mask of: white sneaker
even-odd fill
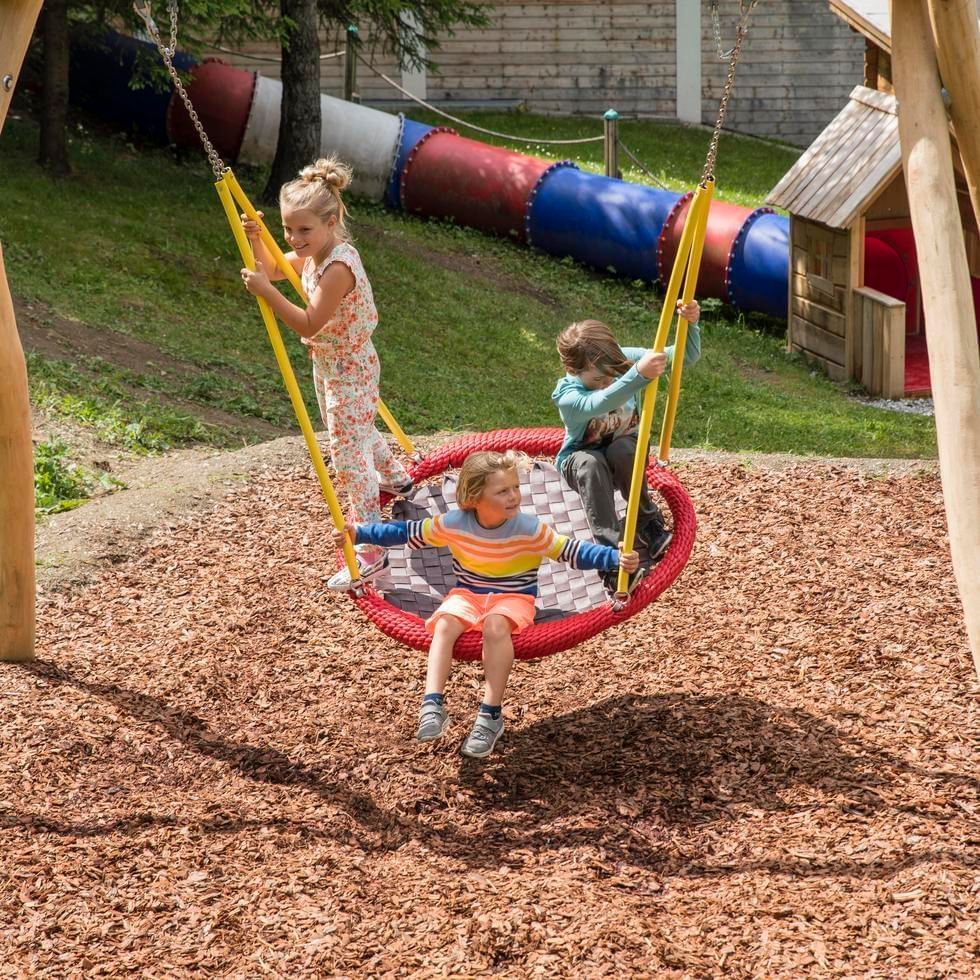
[[[414,481],[409,477],[405,483],[397,486],[382,482],[379,483],[379,492],[393,496],[407,497],[414,491]]]
[[[359,576],[358,584],[362,583],[366,584],[376,578],[388,565],[388,552],[382,551],[378,557],[372,561],[366,561],[360,554],[356,554]],[[353,586],[350,573],[345,565],[329,579],[327,585],[328,589],[341,592],[350,591]]]

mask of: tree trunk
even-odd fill
[[[282,50],[282,105],[276,154],[268,182],[261,197],[269,204],[277,201],[280,186],[297,175],[299,170],[319,156],[321,129],[318,19],[316,0],[280,0],[281,15],[294,21],[295,26]]]
[[[980,34],[977,23],[977,8],[975,0],[929,0],[929,10],[934,32],[939,67],[944,84],[950,94],[950,113],[954,126],[957,143],[966,174],[968,186],[976,220],[980,222],[980,94]]]
[[[919,262],[919,273],[926,316],[929,363],[933,389],[939,456],[953,567],[963,605],[968,636],[977,672],[980,676],[980,356],[963,232],[955,187],[949,131],[925,0],[892,0],[893,79],[899,106],[898,122],[903,165]]]
[[[40,132],[39,163],[56,176],[67,176],[70,172],[67,145],[66,121],[67,117],[69,85],[69,53],[67,0],[46,0],[41,15],[44,55],[43,80],[43,91]]]
[[[28,661],[34,658],[35,615],[34,497],[30,411],[26,369],[0,249],[0,419],[0,661]],[[38,16],[41,0],[0,3],[0,72],[4,77],[4,84],[0,86],[0,131],[5,121],[16,80]]]

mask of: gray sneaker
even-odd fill
[[[421,742],[430,742],[438,738],[444,733],[450,722],[448,713],[444,705],[430,701],[422,703],[419,715],[419,724],[416,735],[416,739]]]
[[[477,716],[472,729],[463,744],[460,751],[465,756],[478,759],[487,757],[493,750],[497,741],[504,730],[504,721],[503,716],[496,720],[492,719],[490,715],[480,712]]]

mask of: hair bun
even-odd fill
[[[335,156],[317,159],[314,163],[304,168],[300,173],[300,178],[308,183],[321,181],[338,194],[347,188],[352,178],[352,170],[348,165]]]

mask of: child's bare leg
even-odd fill
[[[466,629],[466,625],[454,616],[446,614],[439,617],[435,624],[433,635],[428,654],[425,694],[443,694],[452,666],[452,652],[456,641]]]
[[[491,753],[504,728],[501,706],[502,700],[514,659],[513,635],[514,625],[505,615],[489,615],[484,621],[483,659],[485,678],[484,700],[480,707],[472,729],[461,747],[462,754],[472,758],[483,759]]]
[[[419,724],[416,734],[416,741],[431,742],[437,739],[444,733],[450,722],[444,699],[444,690],[452,665],[452,653],[455,642],[467,627],[462,621],[449,614],[443,614],[436,620],[428,656],[425,692],[419,714]]]
[[[485,678],[484,704],[495,706],[500,706],[514,660],[514,650],[512,636],[514,625],[505,615],[489,615],[484,622],[483,659]]]

